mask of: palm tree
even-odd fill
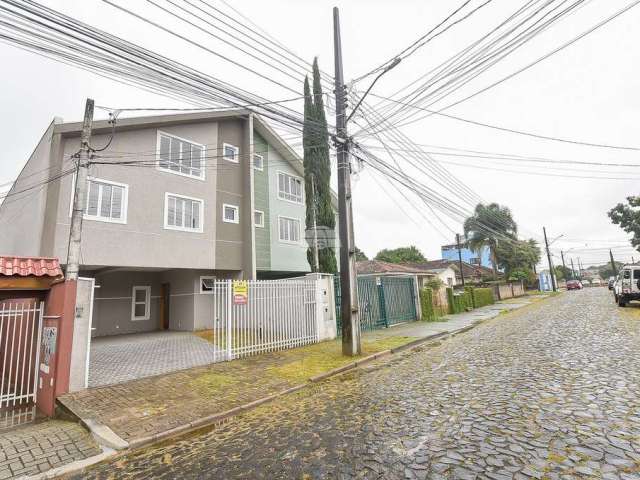
[[[473,215],[465,220],[464,225],[464,232],[470,249],[476,252],[480,253],[484,247],[488,247],[494,273],[497,277],[498,270],[497,269],[498,261],[496,255],[496,248],[499,241],[508,241],[506,237],[514,239],[517,237],[517,225],[513,219],[510,208],[501,206],[495,202],[487,205],[480,203],[475,208]]]

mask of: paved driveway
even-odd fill
[[[143,451],[85,472],[81,478],[230,479],[234,478],[439,479],[640,479],[640,309],[617,309],[606,289],[595,288],[564,294],[494,320],[434,347],[343,376],[266,405],[215,429]]]
[[[209,342],[190,333],[184,332],[164,332],[147,333],[95,338],[91,341],[89,376],[89,388],[114,384],[213,363],[214,359],[214,346]]]

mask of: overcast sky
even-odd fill
[[[640,106],[637,85],[640,45],[640,5],[572,46],[497,87],[448,111],[461,117],[540,134],[597,143],[639,146],[637,113]],[[611,244],[620,261],[631,261],[632,248],[624,248],[626,235],[610,222],[605,212],[629,195],[638,195],[638,168],[591,167],[563,164],[560,168],[539,164],[525,170],[542,175],[526,175],[486,169],[519,169],[512,162],[440,156],[441,164],[484,199],[511,207],[522,237],[540,238],[545,224],[551,237],[563,236],[553,247],[569,249],[585,263],[606,262]],[[366,0],[330,1],[234,0],[232,5],[305,59],[318,56],[322,69],[333,74],[332,6],[340,6],[346,80],[352,79],[388,60],[432,28],[460,3],[429,0],[378,1]],[[98,105],[118,107],[159,107],[184,105],[0,43],[0,55],[5,66],[0,93],[4,114],[0,119],[0,185],[14,179],[54,115],[69,121],[81,119],[85,97],[93,97]],[[440,245],[453,241],[453,233],[435,219],[425,205],[413,200],[413,208],[396,192],[365,166],[354,180],[356,243],[370,256],[382,248],[416,244],[429,259],[440,258]],[[187,43],[178,40],[98,0],[42,2],[90,24],[178,60],[211,75],[271,99],[291,98],[292,92],[274,86]],[[534,139],[433,116],[402,129],[415,143],[465,149],[558,159],[633,164],[639,164],[637,152],[595,148]],[[373,93],[387,96],[488,32],[524,1],[496,0],[421,49],[382,78]],[[446,105],[510,73],[569,40],[626,5],[630,0],[592,0],[492,69],[438,105]],[[193,38],[262,72],[265,68],[201,32],[194,32],[172,21],[147,2],[117,2]],[[569,178],[564,175],[634,177],[628,180]],[[445,219],[450,230],[461,231],[463,227]],[[433,219],[435,229],[414,208]],[[228,7],[216,0],[210,2],[230,13]],[[370,78],[356,85],[360,89],[367,88]],[[429,185],[432,180],[424,176],[418,180]]]

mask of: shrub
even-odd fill
[[[447,290],[447,297],[449,305],[449,313],[454,314],[461,313],[471,309],[473,309],[473,301],[471,292],[466,287],[463,293],[454,294],[453,289],[449,287]],[[471,287],[467,287],[470,289]]]
[[[428,321],[435,321],[438,316],[435,308],[433,302],[433,291],[430,287],[426,287],[420,290],[420,299],[422,311],[422,316],[423,320]]]
[[[493,294],[493,289],[489,288],[476,288],[473,290],[474,308],[478,308],[484,306],[494,304],[495,300]]]

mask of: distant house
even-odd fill
[[[427,285],[427,283],[435,278],[439,278],[444,285],[451,286],[455,285],[456,281],[456,273],[454,269],[448,266],[433,268],[428,268],[421,265],[407,264],[397,264],[374,260],[357,262],[357,272],[359,276],[374,276],[411,275],[416,276],[419,289]]]
[[[460,252],[462,257],[462,261],[473,265],[480,266],[492,269],[493,265],[490,256],[490,251],[488,247],[484,247],[478,252],[471,250],[468,246],[467,240],[461,237],[461,247]],[[458,248],[457,244],[441,245],[441,255],[443,260],[459,261]]]
[[[449,269],[454,272],[455,275],[453,285],[458,285],[462,283],[462,276],[460,273],[460,261],[455,261],[443,259],[441,260],[436,260],[419,263],[410,264],[411,267],[433,272],[442,271]],[[485,278],[493,275],[493,269],[479,265],[475,265],[462,261],[462,271],[465,281],[470,282],[480,282]],[[445,284],[449,285],[449,282],[443,280]]]

